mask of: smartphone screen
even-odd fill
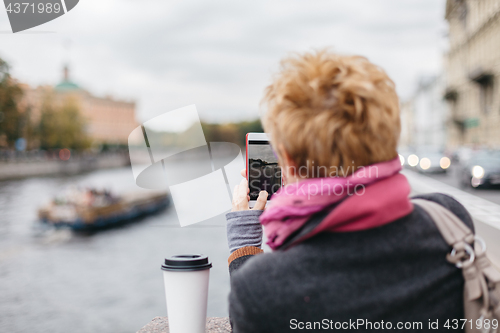
[[[278,160],[269,142],[264,140],[248,140],[248,177],[250,192],[249,191],[250,200],[257,200],[260,191],[264,190],[268,192],[268,199],[271,199],[272,195],[281,188],[282,184],[281,175],[281,169],[278,165]]]

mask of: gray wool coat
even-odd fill
[[[447,262],[445,257],[450,250],[431,218],[423,209],[416,205],[412,213],[383,226],[362,231],[338,233],[324,232],[287,249],[255,255],[245,255],[230,262],[231,288],[229,299],[229,313],[234,333],[294,332],[299,331],[324,332],[340,328],[347,331],[366,332],[402,331],[407,332],[451,332],[460,330],[447,329],[445,325],[463,318],[463,291],[464,281],[460,269]],[[463,206],[451,197],[437,193],[415,197],[434,201],[449,209],[473,230],[472,219]],[[258,221],[258,214],[245,212],[234,212],[230,218]],[[314,229],[322,218],[311,219],[298,237]]]

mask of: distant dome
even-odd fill
[[[63,81],[54,87],[57,90],[64,91],[73,90],[77,90],[81,89],[78,85],[70,81]]]
[[[61,91],[79,90],[81,89],[76,83],[72,82],[69,78],[69,70],[68,65],[65,65],[63,69],[63,78],[62,82],[55,86],[55,89]]]

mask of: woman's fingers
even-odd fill
[[[246,177],[246,169],[241,169],[240,173],[243,178],[239,185],[236,185],[233,192],[232,211],[248,210],[249,206],[250,196],[248,195],[250,191]],[[267,201],[268,193],[265,191],[261,191],[253,209],[260,210],[264,209]]]
[[[260,191],[259,195],[257,199],[253,209],[256,210],[264,210],[267,200],[268,196],[268,192],[266,191]]]
[[[232,207],[232,211],[238,211],[247,210],[249,209],[248,198],[247,192],[248,184],[246,179],[242,179],[242,180],[239,185],[235,186],[233,193]]]

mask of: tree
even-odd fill
[[[78,106],[74,100],[70,99],[66,99],[60,107],[55,104],[52,96],[47,95],[42,105],[40,122],[38,128],[38,135],[41,149],[54,149],[67,148],[75,150],[83,150],[90,147],[91,141],[85,131],[86,122],[80,114]]]
[[[263,132],[262,126],[260,120],[256,120],[252,121],[246,121],[235,123],[218,124],[202,122],[202,126],[207,142],[230,142],[235,143],[241,146],[245,146],[245,142],[246,134],[250,132]]]
[[[24,126],[29,119],[24,119],[29,115],[20,111],[19,102],[23,94],[21,87],[12,79],[9,73],[10,67],[4,60],[0,59],[0,135],[9,148],[13,147],[16,140],[22,137]]]
[[[243,146],[245,146],[246,134],[250,132],[258,132],[256,133],[264,132],[260,119],[256,119],[258,120],[250,121],[246,121],[235,124],[237,125],[238,133],[238,139],[240,140],[237,142]]]

